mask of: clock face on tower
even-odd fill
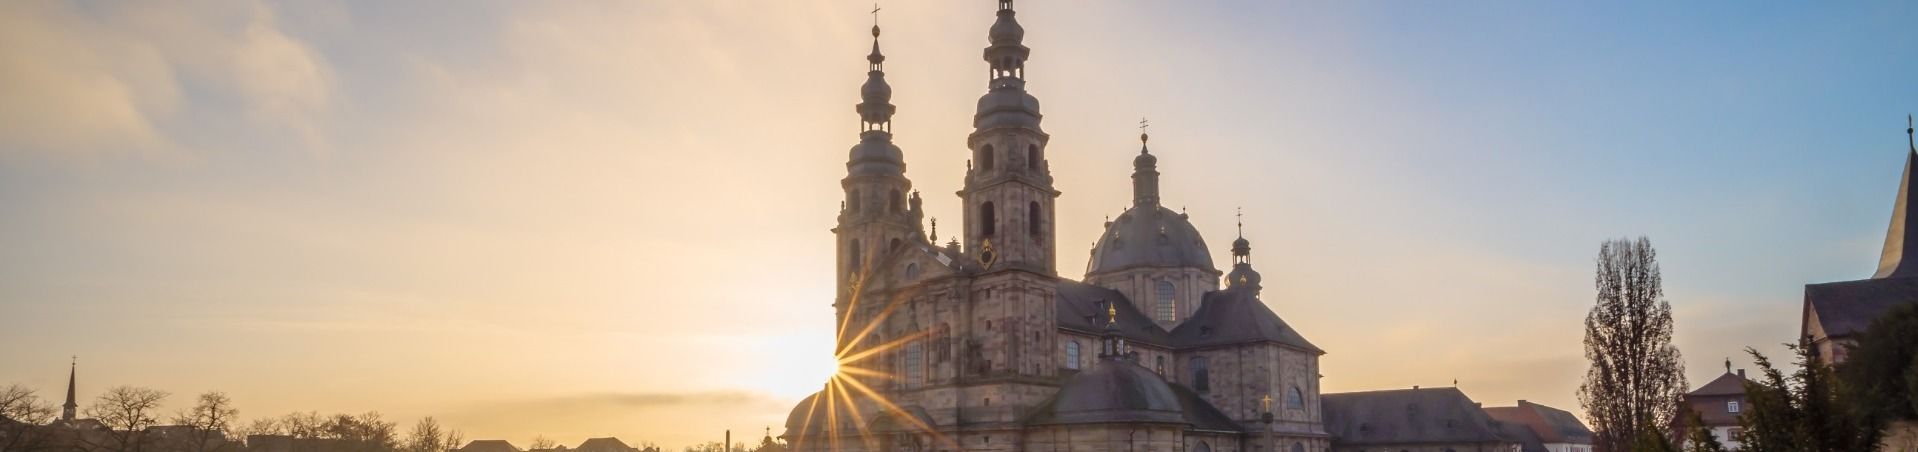
[[[997,258],[996,252],[990,239],[983,239],[982,248],[979,257],[979,261],[985,269],[990,269]]]

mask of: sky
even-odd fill
[[[608,435],[671,447],[718,439],[726,428],[752,442],[831,373],[833,227],[870,39],[871,3],[846,1],[314,2],[245,1],[0,2],[0,370],[0,379],[59,397],[71,356],[78,355],[82,399],[121,384],[170,390],[172,411],[203,391],[227,391],[245,417],[377,410],[403,424],[431,415],[475,438],[579,440]],[[1166,205],[1188,211],[1222,263],[1240,206],[1268,304],[1319,347],[1325,392],[1452,385],[1491,407],[1529,400],[1577,412],[1583,315],[1593,302],[1593,257],[1606,238],[1648,236],[1657,248],[1691,384],[1704,384],[1751,346],[1776,357],[1798,332],[1803,284],[1866,278],[1874,271],[1906,150],[1905,115],[1918,109],[1917,5],[1906,2],[1103,2],[1027,0],[1017,6],[1033,53],[1025,75],[1044,108],[1059,214],[1060,274],[1078,278],[1103,219],[1126,206],[1139,118],[1148,117]],[[994,6],[977,2],[888,2],[880,15],[899,144],[931,216],[955,222],[971,114],[987,80],[980,54]]]

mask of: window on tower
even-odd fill
[[[859,241],[855,239],[851,243],[847,260],[848,270],[852,272],[859,272],[861,264],[861,249]]]
[[[1028,169],[1037,170],[1040,168],[1041,160],[1039,150],[1035,145],[1028,145],[1027,159]]]
[[[1285,403],[1286,407],[1292,409],[1304,409],[1303,395],[1301,389],[1294,385],[1286,396]]]
[[[1041,208],[1039,203],[1035,201],[1029,204],[1028,220],[1029,224],[1029,234],[1034,237],[1040,237],[1042,233],[1042,226],[1043,220]]]
[[[994,166],[996,153],[992,145],[986,145],[981,149],[981,153],[979,160],[981,163],[981,169],[985,171],[991,171]]]
[[[980,206],[981,232],[981,236],[993,236],[996,231],[996,210],[993,202],[987,201]]]
[[[854,190],[849,193],[849,200],[850,210],[855,213],[861,212],[863,203],[860,190]]]
[[[889,194],[887,207],[889,212],[893,213],[897,213],[903,210],[903,203],[900,192],[897,190],[892,190]]]
[[[1169,322],[1176,321],[1177,316],[1175,294],[1175,286],[1169,281],[1160,280],[1156,284],[1156,298],[1155,315],[1158,320],[1164,322]]]

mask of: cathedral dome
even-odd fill
[[[1097,362],[1093,367],[1074,376],[1061,387],[1057,394],[1037,411],[1029,422],[1033,424],[1063,424],[1140,422],[1188,423],[1179,396],[1161,376],[1126,359],[1106,358]]]
[[[817,392],[806,397],[799,402],[790,413],[785,425],[787,437],[797,436],[811,430],[818,430],[825,428],[825,417],[819,415],[825,412],[826,407],[819,403],[821,393]]]
[[[1108,224],[1093,250],[1087,271],[1088,275],[1139,267],[1194,267],[1216,273],[1209,251],[1197,229],[1181,214],[1160,206],[1147,204],[1133,207]]]

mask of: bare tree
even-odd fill
[[[1660,270],[1654,249],[1647,238],[1641,237],[1635,240],[1619,239],[1603,242],[1596,263],[1596,304],[1586,317],[1585,354],[1591,365],[1577,394],[1593,426],[1597,450],[1617,452],[1632,446],[1639,435],[1653,434],[1670,425],[1687,385],[1679,350],[1671,344],[1674,326],[1669,302],[1663,298]]]
[[[396,431],[396,423],[383,420],[379,412],[368,412],[357,416],[339,414],[332,417],[320,426],[320,437],[340,440],[345,450],[353,452],[390,452],[400,449],[401,444]]]
[[[155,417],[160,406],[169,393],[154,389],[129,386],[118,386],[109,389],[95,400],[86,410],[86,415],[97,420],[108,428],[103,443],[91,444],[92,448],[121,452],[136,452],[142,450],[145,430],[158,422]]]
[[[557,446],[557,442],[543,435],[536,435],[529,445],[527,449],[529,451],[535,450],[552,449]]]
[[[437,420],[431,417],[426,417],[417,422],[408,435],[404,445],[404,450],[408,452],[444,452],[458,447],[463,435],[457,430],[449,430],[442,427]]]
[[[54,407],[50,402],[42,401],[34,391],[22,385],[12,384],[0,389],[0,451],[27,451],[40,449],[46,445],[48,437],[37,427],[52,421],[54,415]]]
[[[176,424],[186,426],[190,429],[187,450],[195,452],[209,452],[218,448],[228,440],[228,434],[232,432],[234,420],[238,415],[238,410],[232,406],[230,398],[222,392],[208,392],[198,396],[196,406],[179,413],[173,418]]]

